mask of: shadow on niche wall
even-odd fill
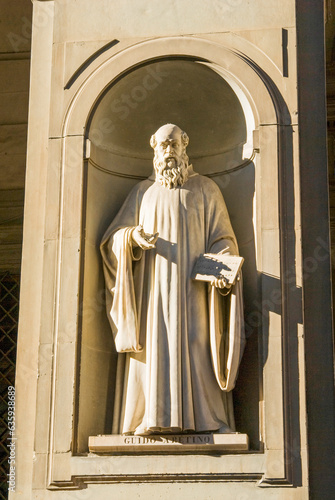
[[[239,247],[239,252],[245,259],[242,270],[243,276],[243,290],[246,319],[255,299],[260,302],[259,296],[260,288],[258,283],[259,277],[257,273],[256,259],[255,235],[253,218],[255,187],[255,164],[251,162],[241,169],[234,170],[234,166],[229,173],[229,168],[221,175],[212,178],[217,183],[221,190],[225,200]],[[248,433],[251,449],[260,450],[260,436],[259,427],[260,423],[259,406],[261,390],[260,383],[259,337],[261,330],[261,323],[246,329],[247,342],[241,363],[236,386],[233,392],[236,428],[238,432]]]

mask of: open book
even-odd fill
[[[239,273],[245,258],[236,255],[214,254],[201,254],[196,262],[192,272],[191,278],[197,280],[210,282],[217,278],[226,278],[229,284],[233,285],[238,278],[239,280]]]

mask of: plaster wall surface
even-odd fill
[[[240,0],[210,0],[206,2],[187,0],[180,2],[174,0],[167,5],[155,0],[148,2],[144,0],[137,1],[126,0],[121,6],[107,0],[99,1],[99,9],[95,9],[94,14],[90,16],[86,15],[93,12],[91,4],[88,0],[80,2],[66,2],[56,0],[54,41],[57,43],[96,40],[112,37],[120,38],[170,36],[189,34],[232,32],[233,31],[291,27],[295,25],[295,10],[294,3],[288,0],[284,1],[280,8],[275,0],[258,0],[254,2],[244,2]]]

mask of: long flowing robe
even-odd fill
[[[194,173],[190,166],[189,178],[182,187],[168,189],[151,177],[135,186],[131,191],[118,214],[104,235],[101,245],[106,285],[106,305],[117,351],[127,353],[122,395],[119,433],[177,432],[188,431],[202,432],[221,429],[223,433],[235,429],[230,391],[234,388],[244,344],[243,308],[241,282],[236,282],[228,296],[223,297],[215,287],[203,282],[191,279],[192,268],[202,252],[239,254],[236,241],[221,192],[212,180]],[[133,247],[131,233],[140,223],[146,233],[159,233],[156,248],[144,251]]]

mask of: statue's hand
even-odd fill
[[[144,250],[155,248],[155,244],[158,238],[158,232],[154,234],[145,233],[143,227],[140,225],[133,230],[132,235],[133,246],[135,247],[139,247]]]
[[[232,285],[230,284],[226,278],[215,278],[211,283],[211,285],[216,287],[217,288],[222,289],[226,288],[228,292],[230,290]]]

